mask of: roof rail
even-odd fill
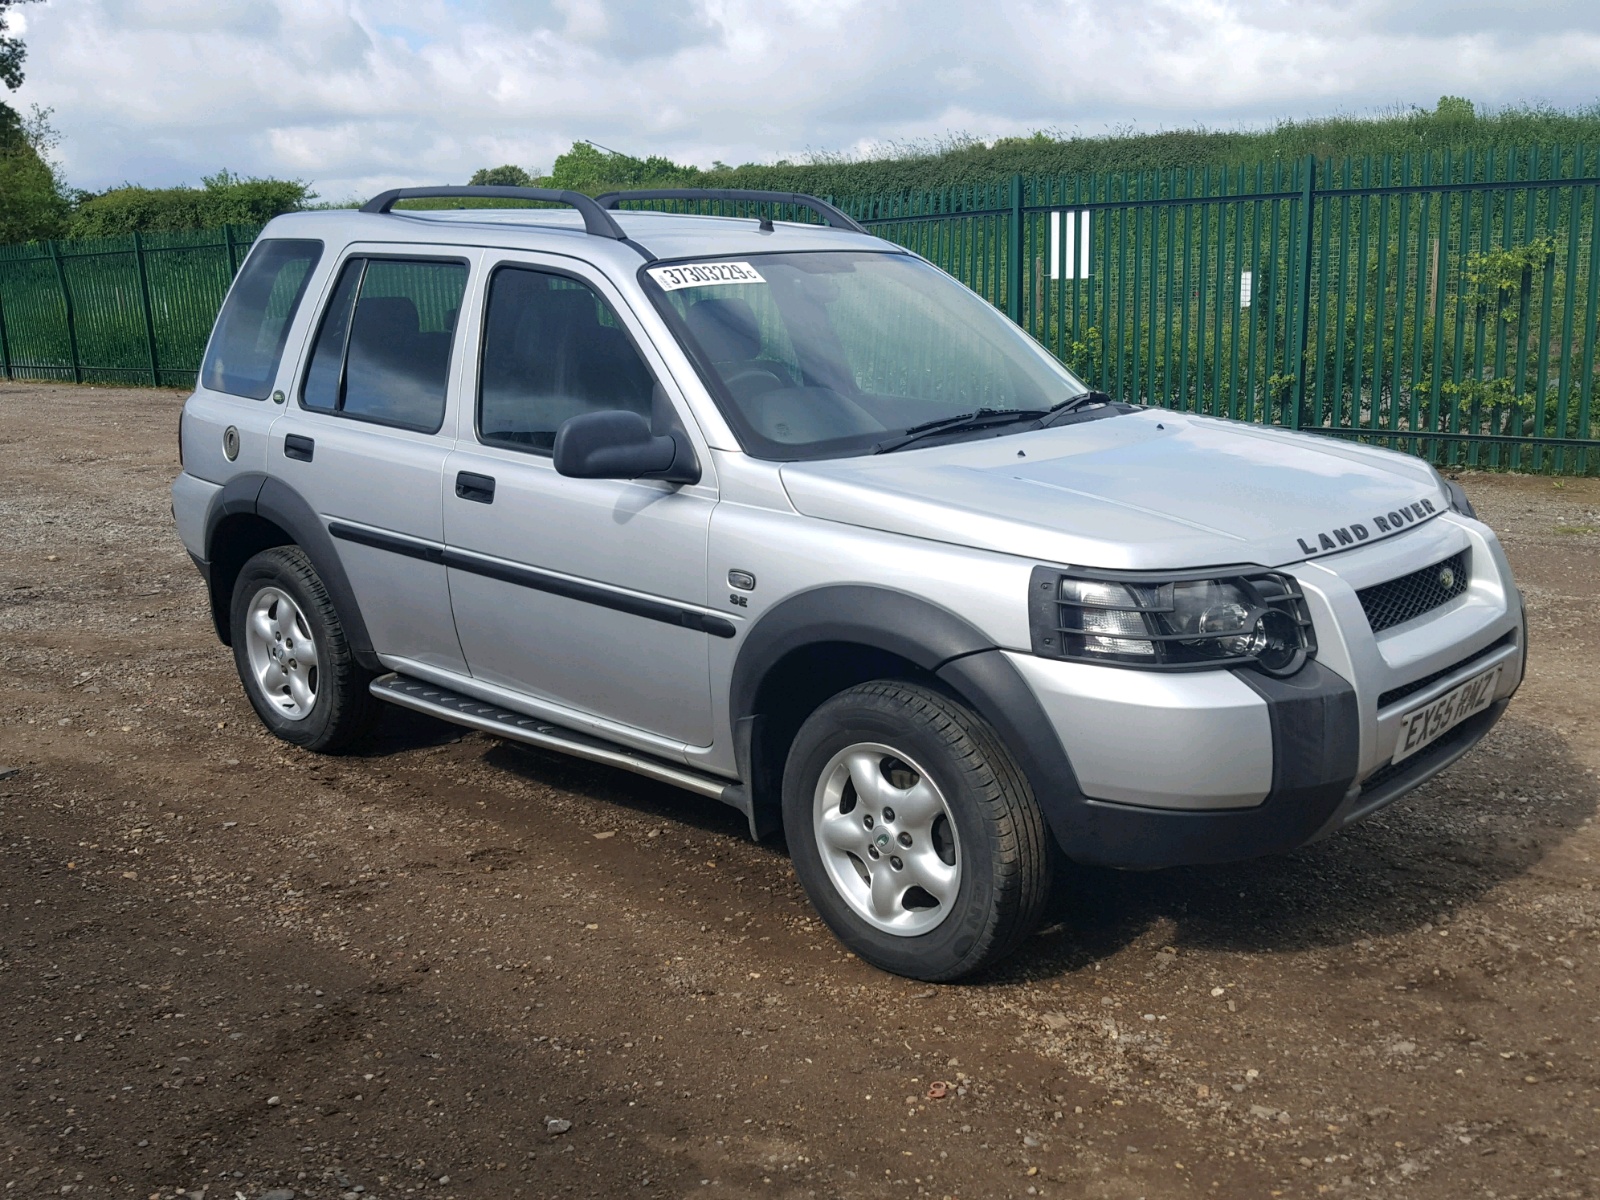
[[[513,199],[569,205],[581,212],[587,234],[626,242],[627,235],[604,208],[588,195],[568,190],[505,186],[468,186],[402,187],[390,190],[374,197],[360,208],[363,213],[389,213],[396,202],[404,199],[445,198]]]
[[[832,204],[813,196],[797,193],[739,189],[687,188],[683,189],[656,189],[610,192],[595,198],[604,209],[615,209],[619,203],[630,201],[663,200],[713,200],[761,202],[777,204],[793,204],[815,212],[828,225],[862,233],[869,233],[864,227]]]

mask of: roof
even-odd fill
[[[577,253],[586,259],[614,261],[625,266],[643,261],[631,246],[584,233],[582,216],[574,210],[553,208],[403,210],[381,214],[339,209],[288,214],[274,219],[268,227],[272,236],[310,236],[338,242],[400,241]],[[774,221],[770,232],[762,232],[755,217],[725,217],[619,209],[610,213],[631,239],[657,258],[751,255],[793,250],[856,249],[903,250],[880,238],[813,223]]]

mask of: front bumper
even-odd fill
[[[1453,517],[1432,521],[1406,537],[1288,570],[1301,582],[1316,626],[1319,657],[1291,679],[1277,680],[1253,670],[1164,674],[1056,661],[1019,653],[1005,654],[1039,703],[1071,765],[1036,790],[1065,853],[1076,860],[1135,869],[1232,861],[1287,851],[1359,820],[1410,791],[1466,753],[1499,719],[1523,675],[1525,632],[1521,600],[1494,535],[1476,521]],[[1374,636],[1356,590],[1448,557],[1465,548],[1471,548],[1472,580],[1464,595],[1418,618]],[[1403,716],[1495,665],[1502,667],[1492,704],[1425,749],[1391,766]]]

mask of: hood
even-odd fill
[[[1241,564],[1281,566],[1389,537],[1450,508],[1435,471],[1420,459],[1322,437],[1161,410],[1146,410],[1057,428],[874,456],[784,464],[781,476],[793,506],[807,516],[1050,562],[1108,569],[1165,569]]]

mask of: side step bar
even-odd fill
[[[369,689],[376,698],[453,723],[543,749],[616,767],[726,803],[752,818],[752,837],[756,834],[748,792],[742,785],[659,760],[605,740],[578,732],[447,689],[392,672],[373,681]]]

